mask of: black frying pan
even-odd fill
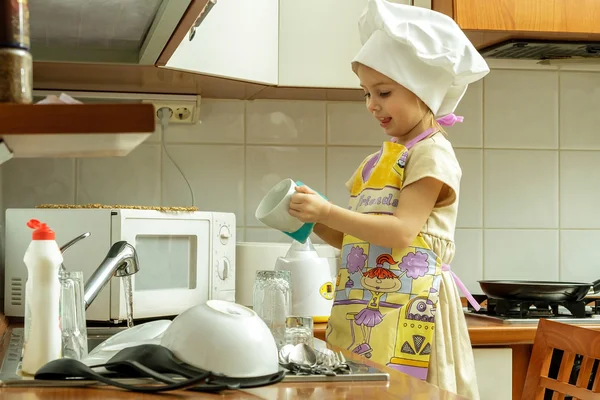
[[[491,298],[503,300],[522,301],[549,301],[553,302],[574,301],[580,301],[586,296],[591,287],[596,294],[600,289],[600,279],[590,283],[538,281],[498,280],[480,280],[479,283],[484,294]]]

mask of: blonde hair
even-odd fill
[[[447,132],[443,127],[437,120],[434,115],[433,111],[419,98],[415,95],[417,98],[419,102],[419,108],[421,103],[422,104],[427,108],[426,114],[423,118],[422,120],[427,123],[428,126],[440,132],[446,136],[448,136]]]
[[[432,111],[430,110],[429,109],[429,113],[431,120],[431,125],[432,127],[446,136],[448,136],[448,134],[446,130],[444,128],[436,119]]]

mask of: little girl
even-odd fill
[[[452,19],[435,11],[378,0],[370,0],[358,23],[363,46],[351,64],[365,93],[367,109],[378,121],[391,140],[384,142],[380,150],[363,161],[346,185],[350,193],[349,205],[345,208],[330,204],[306,186],[299,186],[291,201],[289,213],[304,222],[316,222],[314,232],[329,244],[342,249],[342,264],[337,279],[335,298],[327,331],[327,341],[369,358],[376,362],[430,382],[438,387],[472,399],[479,399],[472,351],[457,285],[477,310],[478,305],[449,267],[455,252],[454,237],[462,172],[452,147],[440,125],[450,125],[462,119],[452,114],[469,84],[482,78],[489,72],[487,64]]]

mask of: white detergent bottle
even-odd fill
[[[28,270],[28,277],[26,285],[25,306],[25,319],[24,323],[25,337],[23,355],[22,370],[25,374],[34,375],[40,367],[51,361],[61,358],[62,348],[62,342],[59,315],[60,290],[59,269],[63,259],[62,254],[55,240],[55,234],[47,225],[36,220],[32,219],[26,225],[33,229],[32,240],[24,256],[24,262]]]

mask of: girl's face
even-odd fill
[[[401,138],[409,133],[422,121],[428,110],[428,108],[419,98],[406,88],[382,74],[366,66],[359,64],[357,68],[356,72],[360,80],[361,87],[364,89],[367,109],[379,122],[385,133],[392,137]]]

